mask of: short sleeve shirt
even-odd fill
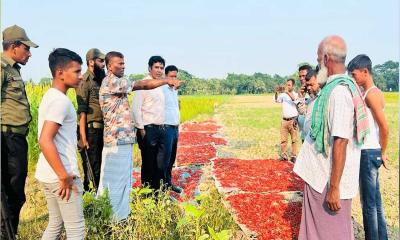
[[[108,74],[103,80],[99,92],[99,102],[103,114],[104,124],[104,146],[112,146],[128,144],[132,144],[136,142],[133,119],[130,110],[128,99],[128,93],[131,93],[135,82],[125,77],[120,78],[112,74]]]
[[[338,137],[348,139],[345,164],[339,187],[341,199],[350,199],[357,195],[361,149],[357,146],[355,137],[354,128],[355,121],[354,118],[354,107],[350,90],[346,86],[338,85],[333,89],[329,98],[328,109],[328,124],[329,144],[332,146],[334,137]],[[330,147],[330,151],[327,158],[316,150],[315,143],[308,133],[302,146],[294,167],[294,172],[297,174],[315,190],[320,193],[322,193],[330,178],[332,165],[332,147]]]
[[[79,173],[76,154],[77,138],[76,131],[77,117],[72,103],[67,96],[60,91],[54,88],[50,88],[43,97],[39,107],[38,126],[38,136],[40,137],[43,126],[46,121],[54,122],[60,125],[60,127],[54,139],[54,142],[63,165],[68,173],[79,176]],[[42,153],[40,153],[35,176],[40,182],[51,183],[58,182],[58,177]]]
[[[298,112],[296,106],[296,102],[291,99],[289,95],[285,93],[282,93],[278,95],[276,102],[281,103],[282,103],[282,114],[283,118],[290,118],[298,116]],[[298,98],[298,94],[294,92],[293,93],[295,97],[295,100]]]

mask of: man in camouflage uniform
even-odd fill
[[[12,229],[12,235],[17,233],[20,211],[25,201],[24,187],[27,174],[28,158],[27,160],[28,146],[26,138],[31,118],[30,107],[26,93],[25,86],[20,74],[20,64],[25,65],[31,56],[30,47],[39,47],[29,39],[24,29],[16,25],[4,29],[3,34],[3,52],[1,55],[1,189],[5,194],[6,199],[2,199],[2,212],[6,212],[11,223]],[[1,239],[7,239],[6,230],[6,222],[2,220],[1,229]]]
[[[103,145],[103,117],[99,102],[99,91],[101,84],[101,82],[105,76],[105,70],[104,72],[105,62],[104,60],[105,56],[98,48],[91,48],[86,55],[86,60],[88,68],[86,72],[83,76],[82,84],[76,90],[79,119],[79,132],[81,149],[80,152],[83,162],[84,178],[84,187],[85,191],[89,191],[89,180],[93,181],[94,186],[97,187],[99,183]],[[88,169],[87,161],[89,162],[91,170],[92,170],[94,179],[89,179],[90,169]]]

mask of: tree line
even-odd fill
[[[243,74],[229,73],[226,78],[221,79],[215,78],[206,79],[197,77],[182,69],[179,69],[178,78],[186,82],[184,84],[180,89],[180,95],[226,95],[249,94],[273,93],[276,86],[280,86],[284,85],[287,79],[292,78],[296,80],[297,87],[300,87],[296,70],[292,75],[285,76],[281,76],[277,74],[272,75],[258,72],[251,75]],[[389,60],[382,64],[375,65],[373,68],[373,75],[375,84],[383,91],[399,91],[399,62]],[[137,80],[145,78],[145,74],[130,74],[128,77],[132,80]],[[48,84],[51,80],[51,78],[42,78],[39,84]]]

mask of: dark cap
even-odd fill
[[[100,50],[96,48],[93,48],[89,50],[86,55],[86,59],[87,61],[92,60],[99,58],[101,59],[105,59],[105,54],[103,54]]]
[[[38,45],[32,42],[28,37],[24,29],[16,25],[13,25],[13,26],[6,28],[3,32],[3,41],[19,41],[26,45],[30,47],[36,48],[39,46]]]

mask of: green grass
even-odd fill
[[[214,112],[215,108],[225,102],[230,96],[180,96],[179,98],[180,100],[181,122],[185,122],[197,118],[197,120],[202,119],[209,118]]]

